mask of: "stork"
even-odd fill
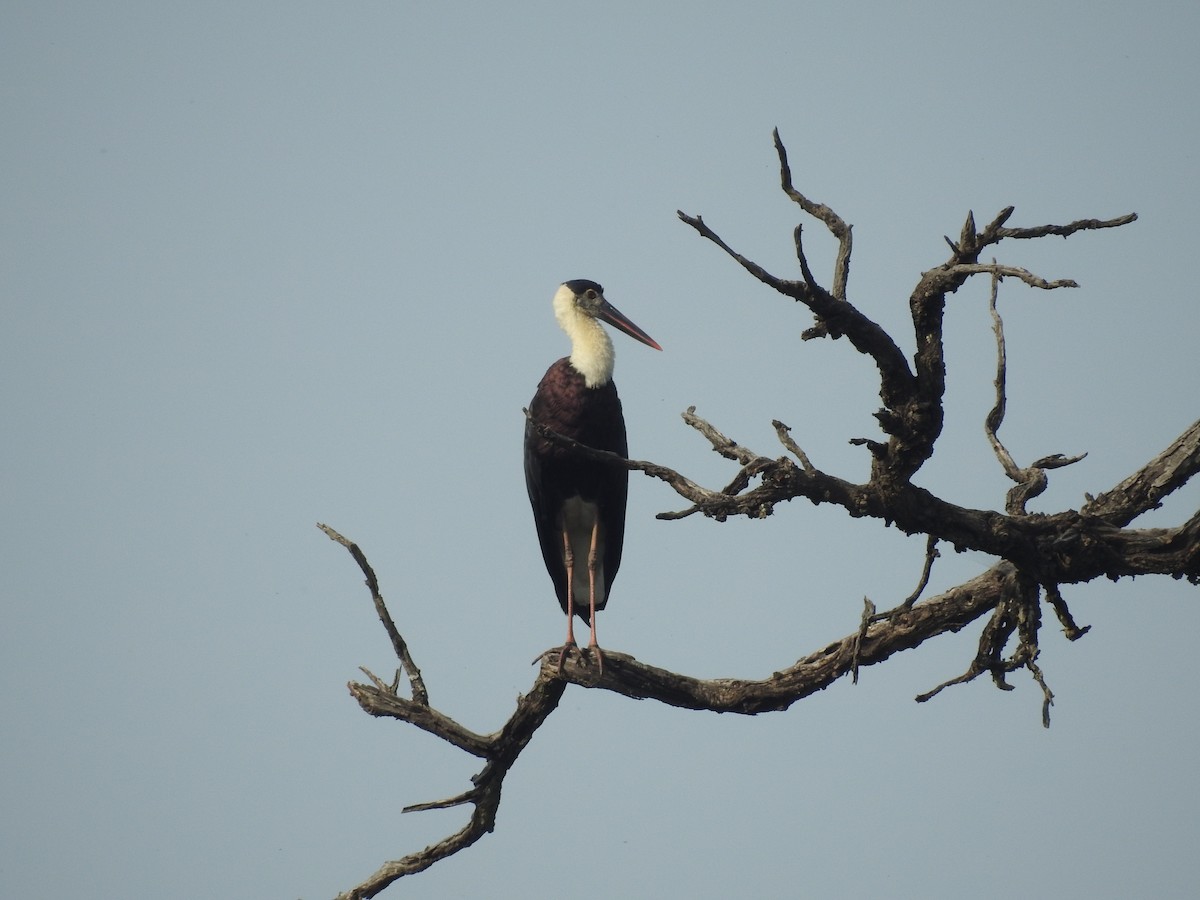
[[[566,656],[576,645],[572,624],[576,614],[590,625],[589,655],[594,649],[600,672],[604,663],[596,638],[596,612],[605,606],[621,560],[628,485],[628,470],[584,458],[567,447],[550,442],[537,433],[534,423],[593,448],[627,456],[627,439],[621,404],[613,381],[614,349],[601,320],[658,351],[663,348],[606,300],[600,283],[579,278],[563,283],[552,298],[555,317],[571,341],[571,354],[552,364],[542,379],[530,405],[524,440],[524,463],[526,483],[544,561],[567,620],[567,636],[558,659],[560,672]]]

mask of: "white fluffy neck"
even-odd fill
[[[574,302],[569,290],[564,285],[554,297],[554,309],[557,320],[570,339],[572,347],[570,358],[571,365],[583,376],[587,387],[594,388],[603,386],[611,380],[615,361],[615,352],[608,334],[597,320],[579,311]]]

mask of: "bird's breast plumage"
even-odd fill
[[[627,450],[625,429],[621,404],[615,386],[611,380],[597,387],[588,387],[582,374],[577,371],[568,358],[562,358],[549,368],[540,383],[530,406],[531,418],[551,430],[594,448],[625,454]],[[535,449],[539,456],[580,459],[567,448],[535,435]]]

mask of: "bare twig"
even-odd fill
[[[791,431],[790,427],[778,420],[772,420],[772,424],[776,431],[778,438],[785,448],[794,455],[801,464],[802,468],[807,472],[816,472],[815,468],[803,450],[791,436]]]
[[[937,537],[930,535],[927,541],[922,573],[917,588],[898,606],[885,612],[877,612],[875,604],[867,598],[864,598],[864,608],[856,641],[854,647],[854,655],[852,665],[852,681],[857,685],[858,675],[858,654],[862,639],[864,638],[870,625],[878,621],[891,620],[903,621],[928,584],[934,560],[940,555],[937,549]]]
[[[1092,218],[1077,220],[1062,226],[1049,224],[1040,226],[1021,228],[1005,228],[997,226],[990,234],[994,239],[988,242],[993,243],[1005,238],[1018,239],[1033,239],[1051,235],[1067,237],[1080,231],[1108,229],[1123,226],[1137,221],[1138,217],[1135,212],[1126,215],[1106,220]]]
[[[1001,277],[1015,277],[1032,287],[1044,290],[1052,290],[1062,288],[1076,288],[1080,285],[1072,279],[1047,280],[1023,268],[1013,266],[1003,265],[994,262],[989,264],[971,263],[959,263],[939,271],[949,280],[955,280],[962,276],[968,276],[978,274],[990,274]]]
[[[901,609],[909,609],[919,598],[927,586],[930,578],[934,562],[940,555],[937,549],[938,540],[936,536],[930,534],[927,539],[923,570],[918,584],[912,593],[901,604]]]
[[[860,621],[859,631],[855,634],[851,648],[851,670],[852,684],[857,684],[860,664],[860,654],[863,641],[871,624],[878,620],[875,603],[868,598],[864,596],[864,606]]]
[[[1077,640],[1086,634],[1091,630],[1091,626],[1080,627],[1076,624],[1070,611],[1061,593],[1059,586],[1055,584],[1043,585],[1047,601],[1051,604],[1062,627],[1064,633],[1068,640],[1073,641]]]
[[[995,404],[985,419],[985,431],[1006,474],[1015,481],[1020,481],[1019,468],[999,439],[997,433],[1004,419],[1006,408],[1006,346],[1002,319],[998,312],[997,303],[998,288],[1001,278],[999,272],[992,272],[989,310],[992,318],[997,347],[997,364],[994,382],[996,393]]]
[[[1004,209],[978,233],[975,229],[973,215],[969,215],[958,244],[948,241],[959,260],[974,260],[986,248],[1005,239],[1033,239],[1054,235],[1068,237],[1080,231],[1092,231],[1118,227],[1133,223],[1138,219],[1136,212],[1111,219],[1104,220],[1092,218],[1076,220],[1065,225],[1048,225],[1020,228],[1010,228],[1004,227],[1014,211],[1014,207],[1010,206]]]
[[[758,460],[759,456],[726,436],[705,420],[695,414],[696,406],[691,406],[682,415],[683,421],[702,434],[710,443],[714,451],[726,458],[740,463],[744,466],[752,464]]]
[[[1050,707],[1053,705],[1054,695],[1046,682],[1042,671],[1033,660],[1028,660],[1026,665],[1035,681],[1042,690],[1043,694],[1042,717],[1042,723],[1044,728],[1050,728]]]
[[[827,205],[813,202],[794,188],[787,153],[776,127],[772,133],[780,165],[781,185],[784,192],[810,215],[824,223],[832,235],[838,240],[839,248],[835,263],[831,294],[836,299],[845,301],[852,248],[852,228]],[[815,284],[811,272],[807,271],[807,266],[800,248],[799,229],[795,234],[797,251],[806,283]]]
[[[973,660],[967,671],[960,675],[942,682],[927,692],[919,694],[914,698],[916,702],[922,703],[931,700],[945,689],[957,685],[967,683],[973,680],[986,670],[977,660]]]
[[[803,225],[799,223],[794,227],[793,238],[797,260],[801,270],[802,275],[806,284],[810,290],[819,290],[820,288],[811,270],[803,247],[802,234]]]
[[[1007,493],[1006,510],[1010,516],[1025,516],[1028,501],[1042,494],[1048,485],[1047,469],[1058,468],[1075,463],[1086,457],[1086,453],[1073,457],[1057,454],[1041,458],[1025,469],[1018,466],[999,438],[998,431],[1003,421],[1006,409],[1006,371],[1007,367],[1006,346],[1003,322],[997,307],[998,286],[1004,275],[1000,267],[995,267],[992,272],[989,306],[997,347],[997,365],[994,383],[996,394],[995,404],[984,420],[985,432],[1007,476],[1017,484]]]
[[[409,651],[407,644],[397,628],[388,610],[380,591],[377,577],[358,545],[352,542],[328,526],[318,523],[318,527],[331,539],[347,548],[366,577],[366,583],[371,593],[377,614],[391,641],[393,648],[409,679],[413,701],[424,706],[429,706],[429,697],[421,673]]]
[[[700,215],[690,216],[677,209],[677,215],[681,220],[695,229],[700,235],[714,243],[757,279],[783,293],[795,296],[799,292],[808,293],[808,286],[797,282],[788,282],[771,274],[761,266],[734,250],[714,231],[705,223]]]

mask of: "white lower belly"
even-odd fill
[[[590,604],[590,588],[589,558],[592,554],[592,538],[597,523],[598,509],[596,505],[577,496],[567,500],[563,507],[563,526],[567,534],[573,557],[573,566],[571,590],[573,606],[588,609]],[[594,572],[595,600],[597,606],[603,605],[605,599],[603,562],[604,556],[604,529],[601,523],[596,536]]]

